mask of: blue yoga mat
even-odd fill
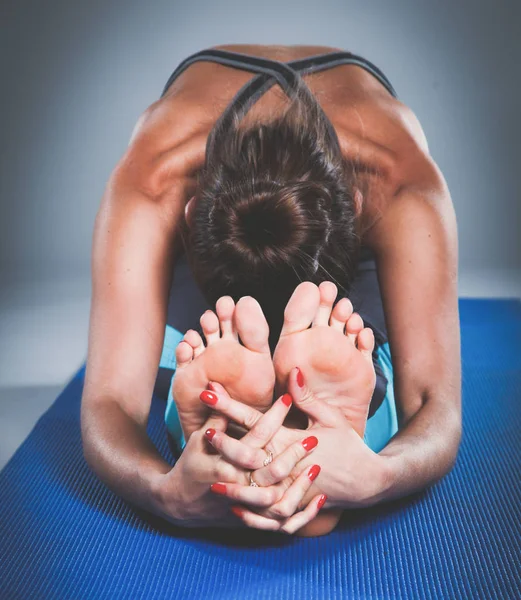
[[[438,484],[412,497],[366,510],[349,511],[334,532],[325,537],[303,539],[250,530],[186,530],[164,525],[129,506],[103,486],[88,469],[82,457],[79,418],[84,369],[80,369],[0,474],[0,599],[209,598],[213,599],[360,598],[520,598],[521,481],[521,302],[513,300],[461,300],[463,375],[463,440],[455,469]],[[164,424],[164,402],[154,398],[148,431],[163,455],[169,457]]]

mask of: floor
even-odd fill
[[[72,375],[85,360],[87,345],[91,286],[89,279],[80,279],[49,282],[21,282],[5,286],[0,291],[0,469],[4,466],[16,449],[27,436],[39,418],[48,408]],[[521,297],[521,271],[492,271],[480,270],[460,273],[459,294],[463,297]]]

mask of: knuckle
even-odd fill
[[[248,430],[252,430],[255,426],[257,422],[257,420],[256,416],[253,412],[247,411],[246,412],[243,421],[245,426]]]
[[[281,518],[286,518],[292,515],[291,507],[284,503],[281,503],[277,505],[272,507],[271,511],[276,517]]]
[[[294,465],[295,465],[305,456],[306,452],[302,444],[303,443],[299,441],[293,445],[291,452],[292,458]]]
[[[303,387],[305,388],[302,390],[300,395],[293,400],[300,405],[307,406],[312,405],[315,401],[314,395],[311,392],[307,387]]]
[[[270,464],[269,471],[272,476],[273,477],[277,480],[283,479],[286,475],[287,474],[287,470],[282,462],[278,461]]]
[[[260,420],[250,431],[250,435],[260,441],[263,441],[269,438],[271,433],[270,428],[264,423]]]
[[[256,453],[252,451],[249,451],[244,458],[244,463],[245,467],[251,470],[254,470],[258,468],[258,462]]]
[[[216,478],[215,476],[216,481],[226,481],[233,480],[234,476],[236,475],[236,471],[235,467],[231,464],[221,460],[215,469],[216,473],[215,472]]]
[[[280,493],[277,489],[273,488],[266,488],[269,489],[269,504],[270,506],[274,504],[279,501],[280,497]]]
[[[270,508],[274,501],[273,498],[273,493],[268,489],[270,488],[262,488],[265,489],[265,490],[262,495],[260,502],[262,502],[262,506],[265,508]]]

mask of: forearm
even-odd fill
[[[427,400],[423,406],[394,437],[378,456],[384,460],[385,484],[377,502],[399,498],[420,490],[436,482],[449,472],[455,463],[461,437],[461,412],[453,402],[443,402],[437,399],[431,401]]]
[[[162,458],[146,433],[146,427],[130,417],[115,400],[103,400],[105,401],[82,405],[81,421],[84,455],[89,466],[104,483],[119,496],[147,511],[162,515],[158,494],[158,482],[161,476],[169,472],[172,468]]]

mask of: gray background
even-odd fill
[[[17,392],[0,400],[0,418],[8,419],[13,407],[37,397],[45,385],[50,399],[83,360],[86,350],[90,286],[90,247],[94,219],[107,178],[125,148],[138,115],[159,96],[162,86],[176,65],[190,53],[219,43],[314,44],[341,47],[363,55],[384,69],[403,101],[413,108],[425,130],[431,151],[448,181],[457,213],[460,245],[460,291],[462,295],[519,295],[521,260],[521,204],[518,191],[520,182],[521,94],[521,13],[519,0],[363,1],[210,1],[127,1],[2,0],[0,11],[2,92],[0,96],[1,133],[0,143],[0,388]]]

